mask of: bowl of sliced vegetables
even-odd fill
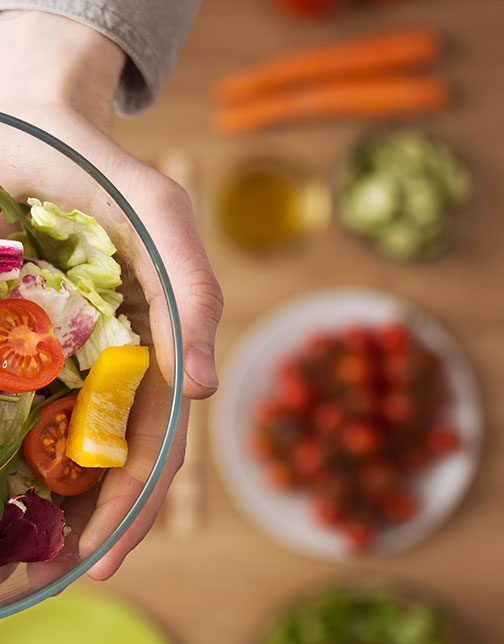
[[[460,233],[462,212],[471,197],[471,178],[465,164],[448,143],[417,130],[396,129],[374,132],[364,137],[353,150],[347,162],[333,173],[331,183],[341,224],[344,229],[367,242],[376,252],[389,259],[399,261],[413,261],[433,259],[447,251]]]
[[[182,341],[176,304],[166,269],[148,233],[128,202],[108,179],[79,153],[38,127],[0,113],[0,597],[0,617],[15,613],[59,592],[101,559],[126,532],[148,499],[166,463],[177,424],[182,396]],[[154,315],[147,301],[151,292],[162,293],[162,305]],[[164,345],[152,340],[163,329]]]

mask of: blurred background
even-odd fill
[[[504,642],[502,549],[504,529],[503,410],[504,374],[504,241],[502,222],[504,155],[504,94],[502,90],[504,8],[500,0],[406,0],[366,2],[318,0],[204,0],[176,67],[156,107],[138,119],[115,119],[114,136],[125,148],[183,184],[193,200],[199,229],[225,297],[225,309],[217,340],[217,358],[220,368],[231,358],[243,333],[265,313],[288,298],[324,288],[373,288],[403,297],[436,317],[458,339],[474,369],[483,394],[484,444],[479,470],[463,503],[435,534],[413,548],[391,555],[343,559],[308,556],[271,538],[241,515],[220,476],[213,455],[210,421],[212,401],[193,405],[187,459],[152,530],[113,578],[100,587],[141,607],[180,644],[253,643],[277,613],[299,595],[329,585],[379,577],[445,603],[477,632],[475,642]],[[428,35],[425,53],[421,46],[401,71],[374,68],[371,53],[312,53],[319,47],[341,43],[365,43],[384,33],[408,34],[411,29]],[[223,80],[232,75],[247,88],[253,66],[264,63],[267,76],[276,57],[311,51],[308,78],[289,86],[288,75],[300,62],[286,61],[274,81],[272,100],[261,96],[261,88],[252,84],[251,95],[229,105]],[[320,67],[331,56],[344,65],[359,63],[366,68],[357,80],[320,75]],[[74,588],[96,589],[97,585],[83,578]],[[350,107],[338,94],[337,83],[352,98]],[[281,642],[322,642],[339,640],[277,639]],[[419,77],[428,79],[426,86],[407,85]],[[388,92],[406,99],[388,101]]]

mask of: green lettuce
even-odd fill
[[[90,279],[80,279],[78,282],[72,281],[73,284],[86,299],[102,314],[109,317],[114,316],[116,310],[123,300],[123,296],[119,293],[113,290],[102,290],[98,291],[93,283]]]
[[[91,335],[85,343],[79,348],[75,354],[78,360],[80,369],[83,371],[91,368],[101,352],[101,351],[110,346],[138,345],[140,342],[140,336],[133,332],[129,320],[123,315],[119,315],[118,318],[112,317],[100,316]]]
[[[101,313],[108,316],[113,316],[123,300],[122,294],[111,289],[107,289],[98,291],[93,282],[89,279],[81,279],[77,282],[70,279],[68,275],[48,262],[43,260],[38,260],[37,263],[40,268],[38,271],[33,271],[33,274],[40,274],[45,277],[48,286],[59,290],[63,281],[69,281],[79,292],[85,298]],[[23,269],[31,265],[28,262]]]
[[[37,259],[38,257],[37,253],[32,244],[28,235],[25,231],[19,231],[8,236],[9,240],[21,242],[23,245],[23,256],[26,258],[30,258]]]
[[[70,389],[79,389],[83,386],[84,382],[78,369],[74,362],[71,358],[67,358],[64,363],[64,365],[58,376],[58,380],[62,382]]]
[[[21,282],[26,275],[40,276],[44,278],[45,282],[45,286],[49,287],[59,292],[63,282],[67,281],[65,274],[61,271],[59,271],[53,267],[48,262],[42,261],[35,263],[28,261],[21,270],[19,280],[18,280],[12,284],[17,285],[20,280]]]
[[[22,225],[25,233],[30,243],[30,248],[34,250],[36,257],[42,258],[46,257],[44,250],[39,241],[34,227],[27,217],[30,208],[25,204],[16,202],[0,185],[0,210],[3,212],[5,220],[8,224],[14,224],[18,223]]]
[[[25,435],[22,430],[26,423],[29,415],[34,395],[34,391],[29,393],[19,394],[17,402],[12,402],[0,401],[0,471],[12,459],[19,449],[22,441]]]
[[[25,494],[28,489],[34,489],[39,496],[48,500],[52,498],[50,489],[34,475],[20,452],[17,456],[15,463],[7,476],[8,498],[21,494]]]
[[[56,267],[64,270],[69,278],[76,284],[89,279],[97,290],[113,289],[121,284],[119,265],[112,257],[116,250],[105,230],[93,218],[77,210],[65,214],[58,206],[50,202],[42,203],[39,199],[29,198],[28,202],[31,207],[31,224],[38,233],[39,241]]]

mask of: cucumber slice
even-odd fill
[[[400,198],[398,187],[395,181],[384,175],[377,174],[363,177],[352,186],[348,193],[348,205],[347,222],[349,216],[358,230],[371,232],[392,220],[397,212]]]
[[[371,162],[374,168],[384,172],[402,176],[412,173],[422,172],[425,166],[425,159],[429,143],[421,133],[401,131],[390,135],[384,139],[379,146],[376,141],[372,151]]]
[[[419,256],[422,250],[423,244],[423,235],[411,226],[400,222],[392,224],[384,229],[381,235],[376,241],[376,247],[382,254],[392,259],[399,260],[408,260],[413,259]]]
[[[471,189],[471,183],[469,174],[466,169],[458,160],[452,151],[444,144],[439,144],[435,152],[428,159],[428,167],[430,172],[438,179],[446,193],[447,201],[452,205],[460,205],[466,203],[470,197]]]
[[[438,186],[437,181],[420,176],[405,177],[401,182],[401,186],[403,195],[403,201],[401,211],[406,221],[419,228],[425,228],[431,226],[444,217],[444,212],[446,206],[444,196]]]

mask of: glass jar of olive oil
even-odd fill
[[[264,252],[278,250],[326,228],[331,215],[331,202],[328,188],[324,182],[299,165],[281,160],[269,158],[254,158],[241,163],[226,179],[218,197],[217,210],[218,223],[227,236],[242,247],[252,251]]]

